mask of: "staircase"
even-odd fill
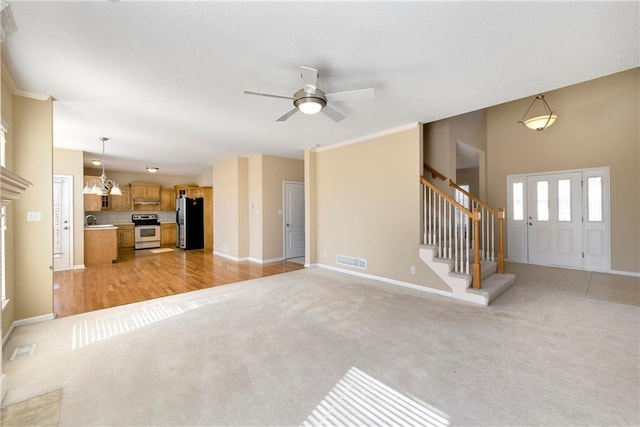
[[[515,283],[515,275],[504,272],[504,232],[504,210],[495,209],[470,194],[444,175],[425,165],[426,169],[431,172],[433,178],[447,181],[449,186],[454,189],[455,199],[422,176],[421,181],[423,189],[423,241],[419,248],[419,256],[452,290],[454,298],[482,305],[488,305]],[[464,199],[466,207],[460,204]]]

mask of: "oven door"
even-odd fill
[[[135,249],[156,248],[160,247],[160,225],[138,225],[134,227],[135,232],[134,247]]]

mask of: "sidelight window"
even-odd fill
[[[587,177],[587,209],[588,211],[587,218],[589,222],[603,222],[603,195],[602,186],[603,184],[601,176]]]

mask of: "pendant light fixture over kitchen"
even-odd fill
[[[118,196],[122,195],[119,185],[115,180],[108,179],[105,173],[105,163],[104,159],[105,143],[110,138],[104,137],[99,138],[102,142],[102,174],[100,178],[86,183],[86,185],[83,190],[83,194],[92,194],[104,196],[110,195],[114,195]]]

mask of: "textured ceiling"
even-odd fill
[[[18,90],[54,96],[54,146],[87,151],[86,159],[95,158],[101,150],[100,135],[112,138],[107,147],[107,169],[143,171],[145,166],[158,165],[162,173],[193,174],[208,170],[213,162],[234,156],[262,153],[301,158],[304,148],[318,144],[325,146],[414,122],[429,122],[640,66],[639,2],[406,2],[10,2],[18,29],[3,46],[3,58]],[[243,95],[243,89],[290,95],[302,86],[298,68],[301,64],[320,69],[319,87],[328,92],[375,87],[375,100],[335,102],[331,105],[348,116],[336,124],[326,116],[297,114],[284,123],[274,120],[292,106],[288,100]]]

